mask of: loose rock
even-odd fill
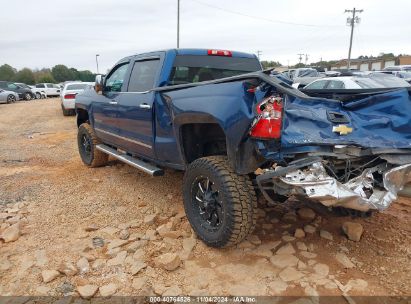
[[[308,259],[312,259],[317,257],[317,254],[315,253],[310,252],[306,251],[302,251],[301,253],[300,251],[300,255]]]
[[[77,290],[81,297],[85,299],[88,299],[94,296],[96,293],[98,289],[98,286],[94,285],[91,285],[90,284],[86,285],[77,287]]]
[[[36,289],[36,293],[43,296],[48,294],[51,290],[51,288],[47,286],[38,286]]]
[[[287,244],[279,248],[276,252],[276,254],[292,254],[296,253],[296,252],[292,244],[291,243],[287,243]]]
[[[77,264],[76,264],[80,272],[81,273],[83,274],[88,272],[90,268],[90,266],[88,260],[84,257],[82,257],[82,258],[78,260]]]
[[[150,225],[154,224],[155,219],[156,221],[157,216],[156,212],[155,214],[146,215],[144,218],[144,223],[148,225]]]
[[[48,283],[52,281],[57,278],[60,274],[58,271],[54,270],[43,270],[42,273],[42,278],[44,283]]]
[[[284,235],[283,237],[282,235],[282,240],[284,240],[286,242],[291,242],[295,240],[295,237],[293,237],[289,235]]]
[[[304,225],[304,231],[307,233],[311,234],[315,233],[316,229],[314,226],[310,225],[306,225],[305,227]]]
[[[177,254],[173,253],[166,253],[161,255],[154,259],[154,261],[157,267],[160,267],[170,271],[177,269],[180,266],[181,262],[180,258]]]
[[[126,240],[116,239],[112,241],[108,244],[107,249],[110,250],[120,247],[121,247],[129,242]]]
[[[313,210],[309,208],[303,207],[297,211],[298,216],[303,220],[312,220],[314,219],[316,215],[314,211]]]
[[[336,255],[336,257],[337,261],[341,264],[346,268],[354,268],[355,266],[347,256],[347,255],[341,252],[338,252]]]
[[[271,295],[278,295],[285,291],[286,290],[288,286],[287,283],[284,282],[280,280],[277,280],[270,282],[268,286],[269,291]]]
[[[38,250],[35,252],[36,262],[36,266],[41,267],[45,266],[46,265],[48,261],[47,257],[46,252],[45,250]]]
[[[291,211],[291,212],[286,213],[282,218],[282,221],[286,223],[293,223],[297,221],[297,217],[295,213]]]
[[[303,251],[307,251],[308,249],[304,242],[296,242],[297,248],[299,250]]]
[[[319,275],[323,277],[326,277],[328,275],[329,271],[329,266],[324,264],[318,263],[320,264],[316,264],[313,268],[315,272]]]
[[[270,261],[275,267],[282,268],[297,266],[297,264],[299,260],[296,256],[289,254],[277,254],[270,258]]]
[[[58,270],[59,272],[64,274],[68,276],[73,276],[77,274],[78,270],[72,263],[68,262],[62,262],[59,267]]]
[[[107,261],[107,266],[114,266],[123,265],[126,257],[127,256],[127,252],[125,251],[121,251],[113,258]]]
[[[148,281],[146,277],[139,277],[141,278],[137,278],[133,279],[132,287],[136,290],[138,290],[142,289],[147,282]]]
[[[325,238],[323,239],[331,240],[332,242],[333,238],[333,237],[331,233],[325,230],[320,230],[320,237]]]
[[[359,279],[352,279],[348,281],[348,282],[345,286],[346,290],[348,291],[352,289],[358,291],[363,291],[367,289],[368,285],[368,284],[365,280]]]
[[[117,285],[113,283],[109,283],[111,284],[104,285],[99,288],[100,295],[103,297],[109,297],[113,295],[114,295],[117,290]]]
[[[287,268],[286,268],[279,273],[279,277],[285,282],[298,280],[302,278],[304,275],[302,272],[298,271],[295,268],[289,267]]]
[[[350,240],[355,241],[360,241],[363,231],[363,227],[361,224],[352,222],[344,222],[342,226],[342,228],[344,232]]]
[[[20,236],[21,234],[19,226],[19,224],[17,223],[5,229],[2,233],[1,237],[4,241],[5,243],[12,242],[16,241]]]
[[[182,294],[182,291],[180,287],[176,285],[174,285],[167,288],[163,291],[162,296],[178,296]]]
[[[135,261],[132,265],[130,269],[130,271],[132,275],[136,275],[143,269],[147,266],[146,263],[139,261]]]
[[[298,228],[295,230],[294,237],[299,238],[303,238],[305,237],[305,233],[303,229],[299,228]]]
[[[130,234],[128,229],[123,229],[125,230],[121,230],[119,234],[119,238],[122,240],[127,240],[129,238]]]

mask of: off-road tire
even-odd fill
[[[183,191],[185,212],[190,223],[193,229],[200,239],[204,241],[208,246],[221,248],[228,247],[238,244],[253,231],[256,224],[257,214],[257,201],[256,194],[249,176],[236,174],[229,164],[226,156],[212,156],[198,159],[191,163],[186,170],[183,181]],[[214,183],[219,190],[218,194],[221,199],[221,205],[224,212],[220,226],[217,231],[211,231],[203,226],[199,210],[196,206],[193,197],[194,185],[199,177],[207,177]]]
[[[108,155],[103,152],[96,149],[96,145],[103,143],[98,139],[90,125],[88,123],[84,123],[80,125],[78,131],[78,135],[77,137],[79,153],[83,163],[90,167],[98,167],[106,165],[108,161]],[[85,149],[82,141],[86,138],[88,141],[89,139],[90,149],[89,154]]]

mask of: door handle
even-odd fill
[[[138,106],[142,109],[151,109],[151,106],[150,105],[146,103],[143,103]]]
[[[118,103],[119,102],[113,100],[108,103],[111,105],[117,105]]]

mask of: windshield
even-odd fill
[[[313,69],[300,69],[296,75],[298,77],[317,77],[319,76],[319,72],[317,70]]]
[[[228,77],[239,75],[251,72],[260,71],[261,67],[259,61],[255,58],[239,58],[235,57],[213,56],[183,55],[178,55],[176,57],[172,71],[170,75],[169,82],[172,85],[191,83],[213,80]]]
[[[67,85],[66,90],[83,90],[89,86],[88,84],[69,84],[71,85]]]

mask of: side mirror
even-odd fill
[[[104,80],[104,75],[98,74],[100,75],[96,75],[95,81],[95,85],[94,88],[97,94],[102,94],[103,90]]]

